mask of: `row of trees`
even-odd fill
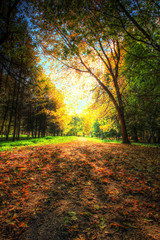
[[[140,138],[146,138],[150,141],[159,141],[160,124],[159,121],[159,104],[160,100],[159,81],[160,41],[160,36],[160,3],[156,0],[150,0],[146,1],[140,0],[127,1],[115,0],[111,2],[107,0],[90,1],[46,1],[30,1],[35,7],[35,11],[29,14],[35,17],[32,17],[34,25],[33,32],[37,34],[40,43],[42,44],[44,53],[51,56],[65,66],[80,72],[89,74],[96,82],[96,88],[99,93],[99,96],[103,95],[105,100],[104,104],[110,104],[114,109],[112,113],[118,121],[121,129],[123,143],[129,143],[128,134],[137,141]]]
[[[19,139],[20,134],[26,134],[35,137],[45,136],[47,134],[60,134],[63,130],[65,123],[65,111],[66,111],[63,97],[60,91],[58,91],[53,83],[43,72],[38,63],[38,56],[36,53],[36,49],[28,29],[28,23],[26,18],[24,18],[24,2],[14,0],[16,1],[2,1],[0,6],[1,12],[1,21],[0,52],[0,134],[5,136],[7,141],[10,135],[12,135],[12,140]]]
[[[1,22],[0,33],[0,132],[8,137],[12,131],[14,139],[19,137],[20,132],[27,132],[33,136],[43,136],[48,131],[58,135],[64,128],[67,134],[67,126],[69,119],[65,113],[65,108],[62,94],[57,90],[52,82],[43,74],[41,69],[38,65],[38,60],[37,52],[41,49],[44,54],[57,61],[68,69],[72,69],[82,74],[88,74],[93,80],[95,85],[93,97],[95,101],[93,106],[98,109],[98,121],[103,132],[108,132],[112,129],[122,133],[123,143],[129,143],[129,136],[136,141],[140,139],[156,142],[160,142],[160,112],[159,108],[160,98],[159,64],[160,60],[160,4],[158,0],[135,0],[131,1],[125,0],[100,0],[72,1],[42,0],[38,1],[32,0],[28,1],[16,0],[2,0],[0,4],[0,18]],[[91,124],[87,113],[84,122],[84,133],[88,134]],[[70,131],[72,125],[71,120]]]

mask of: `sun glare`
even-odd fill
[[[52,80],[55,84],[57,88],[61,90],[64,96],[64,100],[66,105],[67,105],[67,109],[69,114],[81,114],[85,109],[91,100],[91,94],[92,96],[91,90],[94,86],[94,83],[93,78],[90,77],[89,74],[84,73],[84,74],[76,72],[75,70],[67,69],[63,69],[58,63],[54,61],[54,62],[45,61],[43,57],[41,57],[42,61],[42,66],[46,74],[49,75]]]

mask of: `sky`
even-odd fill
[[[54,61],[54,63],[46,60],[42,55],[41,57],[41,64],[47,75],[49,75],[53,82],[55,83],[56,87],[62,91],[64,96],[64,100],[67,106],[68,113],[72,115],[80,115],[87,106],[91,101],[92,97],[91,89],[93,88],[93,82],[94,84],[93,78],[92,78],[88,75],[85,73],[78,74],[73,70],[62,69],[58,64],[58,63]]]

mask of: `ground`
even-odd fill
[[[78,140],[62,144],[37,147],[28,147],[17,150],[0,153],[1,165],[0,181],[1,187],[1,198],[0,202],[2,207],[0,218],[1,234],[0,239],[7,240],[82,240],[126,240],[160,240],[160,149],[160,148],[155,148],[120,144],[94,143],[83,138],[79,138]]]

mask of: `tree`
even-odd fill
[[[21,0],[17,0],[13,1],[9,0],[2,0],[0,3],[0,19],[1,23],[0,36],[0,45],[4,43],[6,40],[10,38],[13,33],[17,30],[17,25],[18,19],[16,19],[17,9],[18,5],[20,4]]]
[[[126,108],[127,122],[128,128],[130,129],[130,133],[134,140],[138,142],[138,137],[142,139],[146,138],[148,142],[152,140],[154,142],[159,141],[159,116],[160,114],[158,105],[160,101],[159,80],[159,57],[157,52],[155,53],[153,58],[153,51],[149,48],[143,43],[136,43],[131,40],[127,47],[127,52],[125,59],[124,73],[128,81],[128,92]],[[134,54],[130,54],[131,50]]]
[[[24,2],[26,1],[11,0],[7,1],[1,1],[0,6],[1,15],[0,18],[2,25],[0,31],[0,89],[0,133],[8,139],[10,134],[12,134],[12,140],[19,139],[21,132],[26,133],[35,137],[45,136],[47,132],[53,134],[56,132],[58,135],[64,128],[67,115],[62,93],[56,89],[55,85],[42,72],[42,70],[39,66],[38,58],[36,52],[35,46],[32,39],[33,35],[29,31],[29,19],[26,18],[26,13],[24,12],[24,8],[28,4]]]
[[[13,34],[12,40],[7,39],[1,47],[0,54],[0,66],[2,70],[1,79],[1,90],[0,94],[2,107],[2,114],[3,116],[1,128],[1,135],[5,126],[6,140],[9,135],[12,127],[13,130],[13,140],[20,137],[19,136],[21,126],[22,110],[24,102],[24,98],[25,88],[29,86],[31,75],[32,67],[34,62],[32,58],[34,55],[33,47],[31,43],[31,38],[30,38],[27,30],[27,26],[25,21],[20,21],[17,26],[19,29],[19,34]]]
[[[83,119],[77,116],[72,116],[71,121],[70,121],[67,133],[67,135],[71,135],[75,136],[82,135],[83,133]]]
[[[53,1],[48,4],[48,1],[43,1],[38,4],[37,12],[38,11],[37,25],[41,30],[39,36],[43,49],[45,52],[59,61],[67,67],[75,69],[76,71],[88,73],[97,81],[99,87],[103,89],[106,92],[113,103],[118,115],[122,131],[123,143],[129,143],[124,114],[124,107],[122,99],[122,94],[120,90],[120,84],[121,80],[119,74],[120,68],[122,61],[122,51],[123,40],[120,34],[115,31],[110,31],[108,24],[108,20],[106,20],[93,8],[97,6],[94,2],[94,7],[88,2],[83,7],[83,11],[79,13],[79,9],[75,6],[66,7],[67,5],[62,6],[60,2],[57,3]],[[98,67],[99,64],[101,68]]]
[[[33,87],[29,94],[28,102],[26,107],[25,128],[27,132],[32,133],[32,136],[37,137],[42,137],[46,135],[46,132],[47,133],[54,135],[57,133],[57,136],[61,130],[62,132],[64,125],[64,116],[66,117],[67,116],[63,97],[60,91],[56,89],[55,85],[54,84],[49,77],[48,77],[42,72],[41,72],[39,68],[38,74],[36,80],[37,84]]]
[[[159,41],[160,33],[159,27],[160,11],[160,5],[159,1],[155,0],[151,0],[145,1],[140,0],[126,1],[116,0],[113,4],[112,6],[115,10],[118,16],[116,16],[116,21],[119,21],[119,23],[125,34],[135,42],[141,42],[155,50],[155,51],[160,52],[160,45]]]
[[[92,129],[93,136],[98,137],[100,137],[101,133],[100,126],[100,124],[97,119],[93,124]]]
[[[93,122],[94,124],[96,117],[97,119],[97,111],[94,111],[89,105],[88,108],[87,108],[82,112],[81,117],[83,121],[83,133],[84,137],[86,135],[90,136],[89,135],[93,136],[92,128]]]

